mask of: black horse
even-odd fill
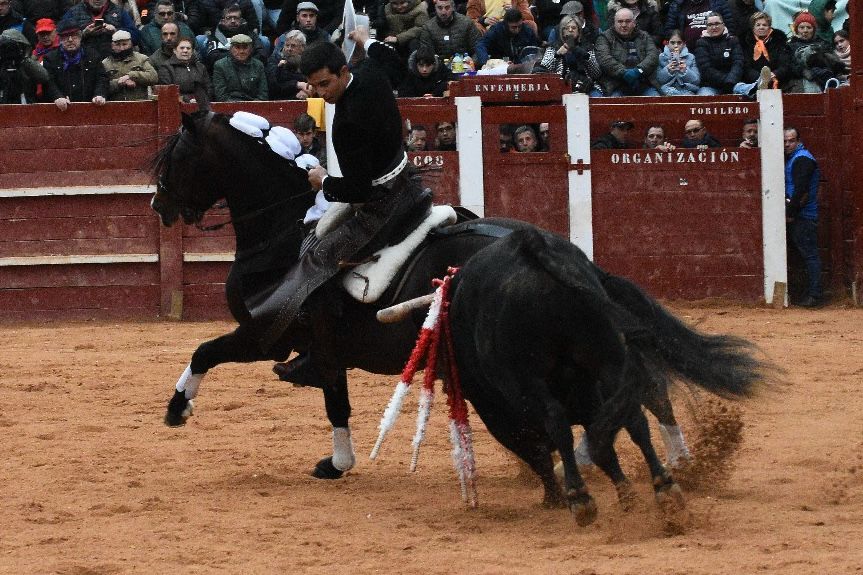
[[[153,164],[159,182],[151,205],[168,227],[181,216],[187,224],[198,223],[209,208],[222,198],[226,200],[236,237],[236,257],[226,281],[227,303],[239,326],[232,332],[198,346],[169,404],[165,420],[168,425],[182,425],[191,412],[191,401],[203,376],[211,367],[228,362],[284,361],[293,350],[305,351],[314,335],[316,321],[295,321],[277,342],[264,353],[259,346],[260,333],[248,310],[247,301],[266,294],[297,260],[303,236],[301,221],[314,199],[305,171],[275,153],[262,141],[233,129],[224,115],[202,112],[183,117],[182,130],[163,146]],[[408,358],[424,318],[422,310],[415,312],[410,321],[384,325],[376,320],[376,312],[387,305],[425,295],[432,291],[432,279],[445,275],[448,266],[463,264],[470,256],[512,230],[529,225],[519,221],[488,218],[457,224],[430,238],[397,286],[380,298],[381,304],[361,304],[339,289],[312,294],[308,302],[313,318],[329,315],[328,321],[336,325],[331,353],[343,367],[338,372],[320,375],[327,415],[334,428],[334,457],[341,458],[334,467],[332,456],[320,460],[313,473],[318,477],[335,478],[354,463],[348,428],[350,409],[345,368],[356,367],[378,374],[399,374]]]
[[[650,442],[648,426],[640,405],[666,388],[671,378],[681,379],[724,397],[750,396],[764,376],[766,366],[752,356],[752,344],[738,337],[701,334],[688,328],[629,281],[605,273],[572,244],[559,236],[531,228],[517,231],[475,254],[454,278],[450,316],[455,350],[465,397],[470,401],[492,435],[527,463],[541,477],[545,490],[544,501],[552,505],[562,498],[553,471],[551,452],[560,451],[565,473],[563,496],[582,526],[593,521],[598,511],[578,471],[572,448],[571,425],[580,424],[586,428],[591,459],[612,479],[624,504],[629,495],[629,483],[621,469],[613,446],[616,433],[624,426],[647,460],[658,501],[683,506],[682,494],[660,462]]]

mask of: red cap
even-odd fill
[[[817,23],[815,17],[811,13],[807,12],[801,12],[795,19],[793,23],[795,29],[800,23],[805,22],[809,23],[813,28],[817,28]]]
[[[43,18],[36,21],[35,33],[50,32],[56,30],[56,26],[53,20],[49,18]]]

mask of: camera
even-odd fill
[[[105,23],[104,19],[100,18],[95,18],[93,22],[94,26],[98,28],[104,27]]]

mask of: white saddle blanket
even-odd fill
[[[364,303],[371,303],[377,301],[390,285],[396,274],[433,228],[443,225],[452,225],[458,220],[455,211],[449,204],[442,206],[433,206],[427,218],[399,244],[388,246],[375,253],[378,257],[377,261],[364,263],[345,272],[342,282],[344,289],[357,300]],[[320,238],[333,229],[337,213],[343,217],[352,212],[351,204],[332,204],[316,228],[316,233]]]

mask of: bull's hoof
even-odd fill
[[[570,510],[574,516],[578,525],[584,527],[593,523],[596,519],[598,514],[598,510],[594,499],[587,492],[575,493],[572,491],[568,494],[569,506]]]
[[[174,395],[169,402],[164,419],[165,426],[174,427],[178,427],[184,425],[187,419],[192,415],[194,405],[192,401],[186,398],[184,392],[175,391]]]
[[[318,462],[311,474],[314,477],[320,479],[340,479],[345,473],[335,467],[332,462],[332,457],[327,457]]]

